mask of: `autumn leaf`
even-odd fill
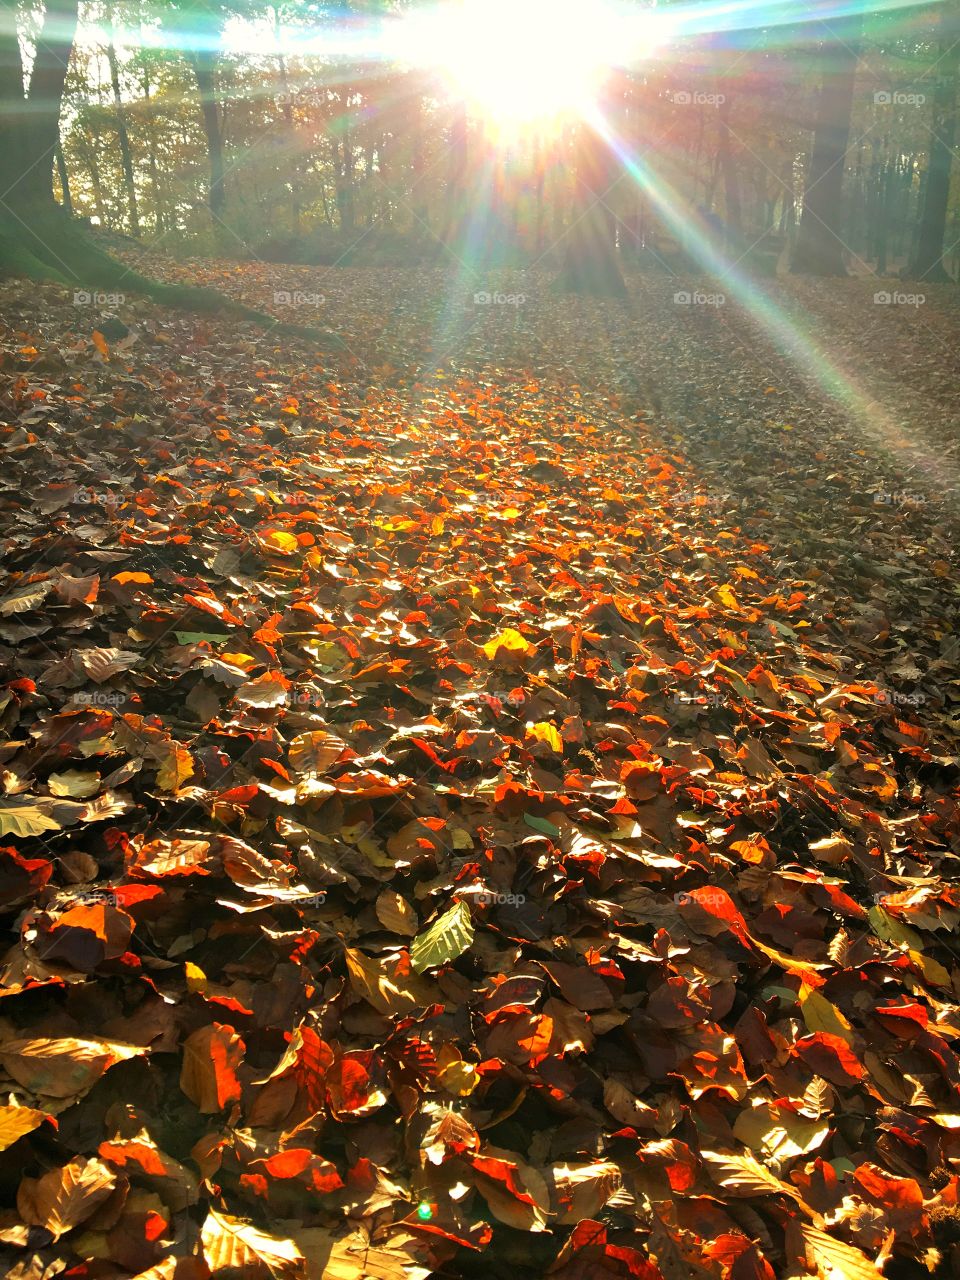
[[[47,1113],[24,1106],[0,1106],[0,1151],[4,1151],[26,1134],[36,1129],[46,1120],[54,1120]]]
[[[405,936],[412,936],[417,932],[418,920],[417,913],[402,895],[390,890],[383,890],[377,899],[376,906],[377,916],[381,924],[390,931]]]
[[[215,1114],[238,1100],[241,1095],[240,1082],[236,1073],[245,1052],[244,1042],[230,1026],[214,1023],[195,1032],[184,1041],[180,1087],[203,1114]]]
[[[17,1209],[24,1220],[49,1231],[55,1240],[89,1218],[95,1210],[111,1193],[116,1183],[116,1175],[110,1167],[96,1158],[86,1159],[81,1157],[63,1166],[52,1169],[38,1178],[25,1177],[21,1182],[17,1195]]]
[[[835,1238],[811,1223],[800,1223],[800,1230],[806,1250],[808,1262],[815,1267],[822,1280],[835,1280],[839,1275],[845,1280],[880,1280],[881,1273],[872,1262],[859,1250]]]
[[[57,1098],[68,1098],[85,1093],[108,1069],[118,1063],[145,1053],[144,1048],[107,1040],[39,1037],[9,1040],[0,1044],[0,1063],[14,1079],[35,1094]]]
[[[189,751],[177,743],[164,743],[159,753],[163,761],[157,771],[157,785],[162,791],[175,792],[180,790],[186,781],[192,777],[195,771],[195,764]]]
[[[22,838],[41,836],[44,832],[60,830],[60,824],[51,816],[49,802],[39,801],[31,797],[15,796],[0,797],[0,836],[13,835]]]
[[[411,965],[416,973],[422,973],[427,969],[451,962],[469,948],[474,938],[474,930],[469,910],[465,903],[457,902],[437,919],[428,929],[415,937],[410,946]]]
[[[483,645],[483,651],[491,661],[495,659],[501,651],[510,654],[525,656],[532,655],[536,650],[536,646],[531,643],[517,630],[509,627],[499,633],[492,639]]]
[[[294,1275],[301,1273],[304,1261],[303,1256],[293,1240],[271,1235],[249,1223],[211,1208],[201,1230],[203,1255],[212,1275],[227,1272],[238,1272],[249,1278]]]

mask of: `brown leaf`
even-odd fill
[[[180,1087],[203,1114],[215,1114],[241,1098],[241,1087],[237,1072],[245,1052],[244,1042],[231,1026],[214,1023],[196,1031],[184,1042],[180,1081]]]
[[[97,1159],[79,1157],[66,1165],[51,1170],[37,1179],[26,1177],[21,1181],[17,1196],[18,1211],[26,1222],[43,1227],[56,1239],[88,1219],[94,1211],[111,1193],[116,1183],[116,1175],[110,1167]]]

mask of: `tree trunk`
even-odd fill
[[[728,252],[738,248],[742,239],[742,207],[739,175],[729,121],[731,103],[729,95],[724,95],[723,101],[719,104],[720,138],[718,152],[718,160],[724,186],[725,236],[725,247]]]
[[[217,79],[218,56],[216,50],[208,47],[190,52],[189,58],[198,87],[204,131],[207,143],[210,177],[208,196],[208,206],[215,223],[219,225],[223,222],[225,207],[223,130],[219,102]]]
[[[449,159],[445,205],[445,218],[444,239],[447,244],[455,244],[459,239],[462,231],[467,177],[467,121],[465,104],[461,101],[455,105],[450,127],[449,148]]]
[[[843,258],[842,221],[842,192],[845,158],[849,137],[854,87],[860,44],[860,17],[847,24],[833,23],[829,31],[823,29],[820,47],[823,70],[811,156],[801,215],[791,269],[795,273],[823,276],[842,276],[847,274]]]
[[[58,176],[60,187],[62,208],[69,217],[73,215],[73,207],[69,182],[69,177],[62,146],[58,144],[55,155]]]
[[[429,203],[424,183],[427,170],[425,153],[423,87],[418,78],[413,83],[411,91],[411,153],[412,175],[411,206],[415,220],[414,233],[418,235],[429,229],[430,221]]]
[[[144,49],[142,69],[142,85],[146,107],[146,117],[148,164],[154,209],[154,231],[159,235],[165,230],[166,222],[160,185],[156,151],[156,113],[151,92],[151,84],[149,68],[148,55]]]
[[[128,204],[130,229],[133,236],[139,238],[140,234],[139,217],[131,149],[120,85],[118,63],[114,41],[114,24],[112,7],[107,7],[107,19],[110,32],[110,39],[107,46],[107,57],[117,121],[117,130],[122,169]]]
[[[576,169],[576,198],[574,204],[574,224],[568,235],[564,262],[556,284],[560,290],[594,296],[626,298],[627,290],[617,257],[612,219],[603,202],[611,180],[611,158],[605,144],[584,126],[580,132]]]
[[[17,34],[17,8],[13,0],[0,0],[0,26],[3,32],[0,44],[0,176],[3,184],[3,204],[10,210],[26,209],[35,204],[53,205],[52,180],[55,154],[59,141],[59,121],[63,90],[77,22],[78,0],[48,0],[38,41],[26,101],[23,94],[23,81]]]
[[[284,124],[285,145],[281,152],[287,173],[287,182],[290,193],[290,226],[291,234],[296,240],[301,234],[301,202],[299,174],[296,167],[299,160],[297,144],[297,132],[293,109],[293,98],[285,57],[278,53],[278,76],[282,97],[282,112]],[[280,8],[276,5],[273,10],[274,20],[274,35],[277,46],[281,48],[282,29]]]
[[[950,278],[943,265],[943,247],[950,190],[952,154],[956,130],[956,83],[958,66],[960,62],[960,44],[955,36],[953,16],[949,7],[945,6],[941,10],[940,73],[937,78],[934,95],[930,148],[916,255],[905,273],[905,278],[935,282],[949,282]]]
[[[23,69],[17,32],[17,0],[0,0],[0,181],[5,198],[21,174],[22,166],[20,155],[22,136],[26,118],[26,105],[24,95]]]

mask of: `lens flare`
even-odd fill
[[[594,102],[613,66],[652,47],[660,25],[655,15],[647,14],[639,26],[636,13],[628,14],[608,3],[585,0],[462,0],[436,9],[414,11],[400,25],[398,33],[401,56],[436,71],[452,95],[461,97],[476,114],[502,130],[512,131],[584,116]]]

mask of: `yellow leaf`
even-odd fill
[[[47,809],[51,802],[40,800],[26,796],[7,796],[0,799],[0,836],[12,835],[23,838],[42,835],[46,831],[60,830],[59,823],[53,819]]]
[[[255,664],[257,659],[251,655],[243,653],[233,653],[223,652],[221,656],[222,661],[238,667],[244,669]]]
[[[419,924],[417,912],[403,896],[392,890],[384,889],[376,900],[375,909],[380,923],[391,932],[410,937],[415,935]]]
[[[526,736],[545,743],[551,747],[554,752],[563,753],[563,742],[561,736],[556,727],[548,722],[539,722],[527,724]]]
[[[159,749],[163,754],[163,759],[157,773],[157,785],[160,790],[172,792],[179,791],[184,782],[194,774],[193,758],[187,749],[172,741],[160,745]]]
[[[824,1231],[811,1224],[800,1222],[799,1227],[809,1260],[817,1267],[818,1273],[825,1280],[882,1280],[881,1271],[859,1250],[850,1245],[835,1239]]]
[[[928,982],[948,989],[952,987],[951,975],[944,966],[934,959],[916,950],[911,949],[908,953],[912,961],[921,971]]]
[[[818,992],[804,984],[801,988],[799,997],[802,1014],[809,1030],[814,1033],[821,1032],[841,1037],[848,1045],[853,1043],[853,1034],[851,1026],[840,1010]]]
[[[45,1120],[49,1118],[46,1112],[27,1107],[9,1106],[1,1106],[0,1111],[0,1151],[4,1151],[21,1137],[37,1128]]]
[[[535,647],[518,631],[512,628],[506,628],[483,646],[484,653],[491,661],[501,649],[514,653],[529,655],[535,652]]]
[[[481,1078],[474,1065],[464,1060],[452,1062],[438,1072],[437,1078],[442,1087],[448,1092],[456,1096],[466,1097],[476,1088]]]
[[[736,609],[740,607],[736,596],[733,590],[728,583],[715,588],[714,595],[717,601],[724,607],[730,609]]]
[[[298,549],[299,543],[294,535],[281,530],[271,530],[260,536],[260,541],[265,544],[268,548],[283,554],[290,554]]]
[[[924,944],[920,935],[901,921],[878,906],[868,909],[868,918],[875,934],[883,940],[899,946],[922,952]]]
[[[829,1118],[814,1120],[787,1109],[782,1110],[770,1103],[764,1102],[740,1113],[733,1128],[734,1136],[758,1155],[780,1161],[808,1154],[822,1145],[830,1130]]]
[[[303,1274],[304,1257],[294,1241],[267,1234],[252,1224],[211,1209],[201,1231],[201,1238],[204,1258],[212,1274],[226,1272],[252,1277]]]
[[[185,972],[187,989],[192,993],[203,992],[207,984],[207,978],[203,970],[188,960],[185,964]]]
[[[101,777],[99,773],[76,770],[69,770],[64,772],[49,774],[48,785],[51,793],[56,797],[87,798],[95,794],[99,789]]]

